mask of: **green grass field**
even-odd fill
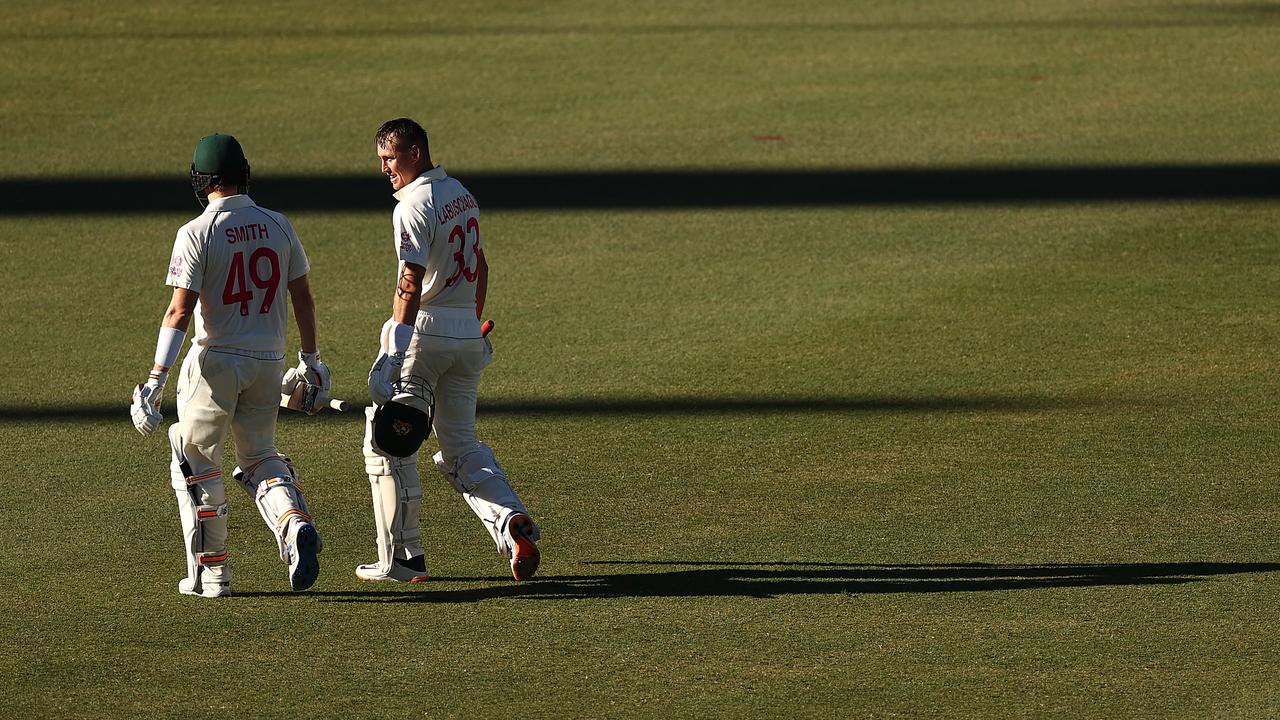
[[[251,501],[229,488],[235,597],[211,602],[176,593],[184,568],[164,436],[139,437],[127,419],[128,390],[145,375],[169,292],[162,283],[174,232],[189,212],[26,215],[11,197],[0,215],[0,447],[0,718],[802,717],[1269,718],[1280,716],[1280,402],[1280,220],[1274,192],[1265,199],[994,203],[483,211],[496,358],[482,385],[480,427],[543,528],[544,563],[535,582],[514,584],[481,527],[447,483],[424,471],[424,529],[434,581],[422,586],[360,584],[351,570],[375,554],[359,414],[281,418],[278,444],[297,461],[326,544],[318,586],[295,596]],[[408,114],[428,127],[434,158],[466,183],[468,172],[1116,166],[1278,162],[1280,3],[1103,2],[642,3],[516,2],[408,11],[405,4],[106,3],[12,1],[0,37],[0,180],[170,177],[181,190],[195,140],[216,130],[240,137],[264,194],[276,175],[377,176],[371,135],[382,120]],[[324,352],[340,396],[363,402],[378,329],[389,310],[393,259],[387,206],[352,212],[279,209],[292,217],[312,260]]]

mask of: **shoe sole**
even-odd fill
[[[211,599],[223,597],[230,597],[232,594],[232,590],[227,590],[211,594],[207,594],[203,592],[198,592],[180,591],[181,594],[189,596],[207,598]]]
[[[431,579],[430,575],[413,576],[405,579],[398,578],[391,575],[381,575],[370,577],[361,575],[358,568],[356,572],[357,579],[366,582],[384,582],[388,581],[397,582],[422,583],[429,581]]]
[[[389,576],[371,577],[365,577],[357,575],[357,578],[362,581],[371,583],[388,581],[395,582],[424,583],[430,580],[430,576],[419,576],[404,580]]]
[[[540,552],[537,546],[528,536],[528,525],[531,521],[527,516],[521,515],[512,519],[509,525],[512,529],[512,533],[515,545],[511,566],[514,579],[518,581],[526,581],[533,577],[537,570],[540,563]]]
[[[320,568],[317,556],[318,552],[319,538],[314,526],[308,524],[300,528],[295,539],[294,549],[298,562],[297,566],[291,569],[290,580],[293,591],[297,592],[304,591],[313,586],[318,577]]]

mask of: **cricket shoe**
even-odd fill
[[[319,552],[320,544],[319,534],[312,523],[302,523],[296,532],[294,541],[288,548],[290,558],[289,567],[289,577],[292,590],[298,592],[306,590],[314,585],[318,577],[320,568],[317,556]]]
[[[533,523],[530,517],[523,513],[515,513],[507,523],[507,530],[511,540],[512,553],[511,558],[511,568],[514,579],[518,581],[530,580],[537,571],[540,561],[540,551],[531,536],[533,532]]]
[[[428,581],[430,577],[426,569],[425,556],[420,555],[408,560],[393,559],[390,569],[384,572],[382,566],[377,563],[360,565],[356,569],[356,574],[359,579],[372,582],[385,581],[399,581],[417,583]]]
[[[180,593],[195,596],[209,598],[225,597],[232,595],[230,584],[226,582],[212,582],[208,581],[198,584],[193,580],[189,578],[184,578],[179,584],[178,588]]]

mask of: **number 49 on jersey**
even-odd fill
[[[269,313],[280,285],[280,264],[278,256],[273,249],[262,247],[253,251],[245,262],[245,252],[237,251],[233,256],[223,292],[223,301],[225,305],[239,304],[240,316],[248,316],[250,305],[254,298],[254,291],[250,289],[248,281],[252,281],[253,286],[266,292],[258,308],[259,315]],[[266,275],[261,271],[266,265]]]

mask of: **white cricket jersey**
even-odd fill
[[[309,273],[308,260],[294,229],[283,215],[257,206],[246,194],[212,200],[203,213],[178,230],[166,284],[195,291],[201,295],[196,308],[193,342],[200,346],[230,348],[257,352],[284,353],[287,336],[288,300],[287,283]]]
[[[411,263],[425,267],[420,310],[415,327],[420,333],[459,338],[480,338],[480,323],[476,316],[476,287],[478,256],[482,246],[478,206],[474,198],[459,181],[447,175],[443,168],[436,166],[393,194],[398,203],[393,213],[393,224],[398,257],[397,278],[403,263]]]

